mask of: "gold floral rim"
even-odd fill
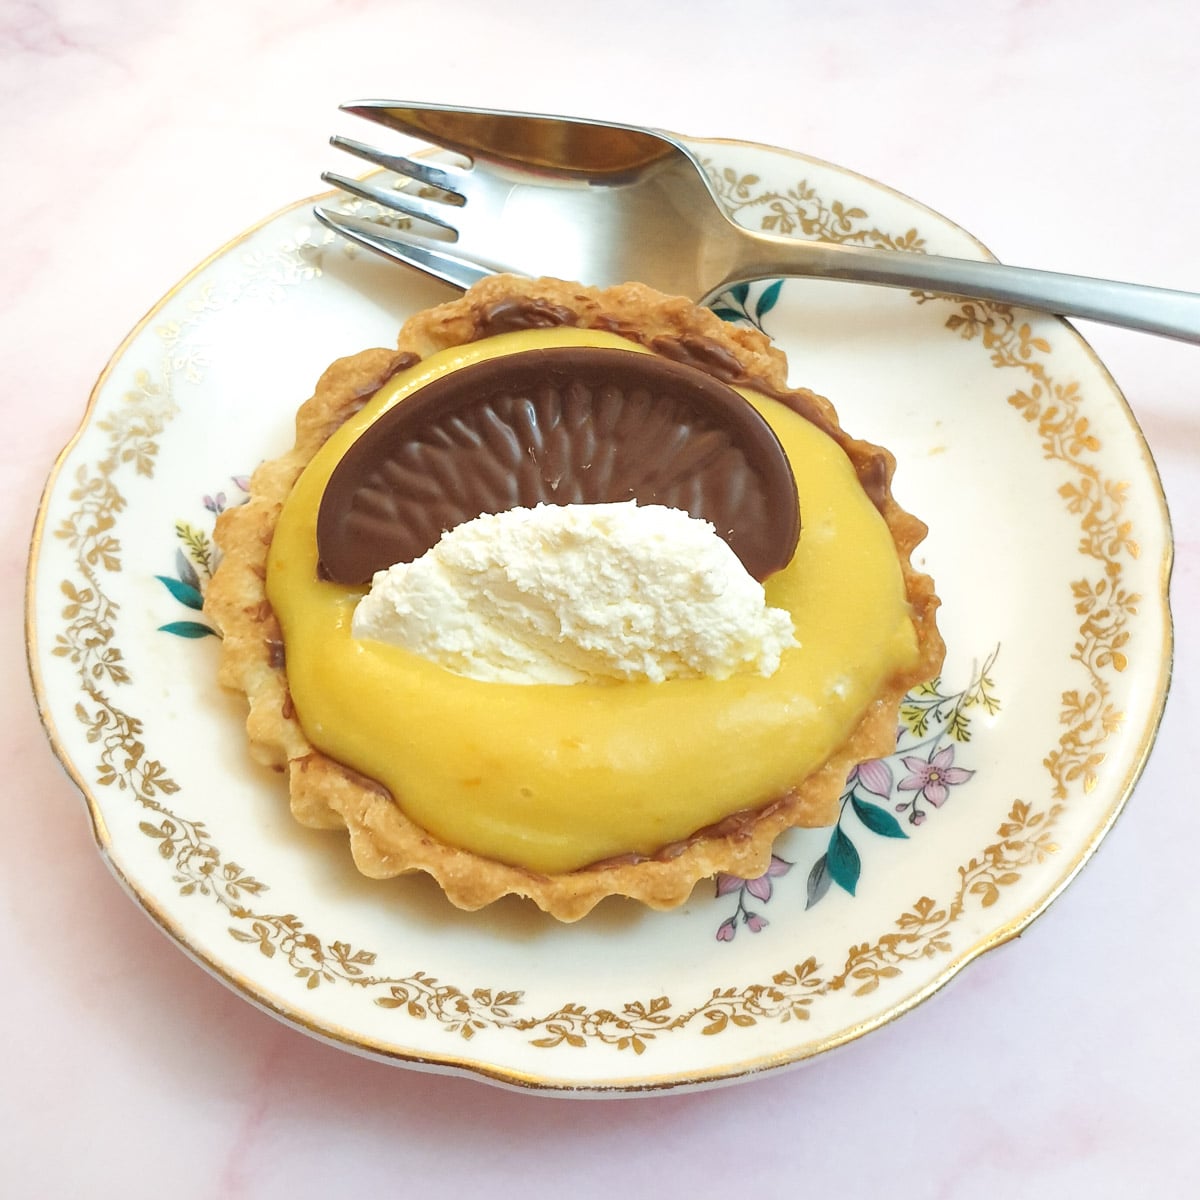
[[[111,478],[124,465],[151,476],[159,437],[172,411],[168,371],[165,391],[145,377],[124,421],[111,430],[108,456],[78,471],[71,499],[77,504],[75,529],[60,527],[54,536],[75,541],[77,579],[60,581],[66,627],[49,654],[77,659],[84,692],[98,707],[74,712],[100,750],[97,782],[133,795],[150,818],[138,823],[186,889],[217,899],[233,922],[228,934],[287,964],[311,988],[342,982],[370,992],[377,1006],[436,1023],[468,1044],[479,1030],[513,1030],[539,1049],[604,1045],[641,1056],[657,1038],[688,1027],[709,1038],[733,1028],[807,1020],[816,1002],[836,992],[866,997],[914,961],[943,958],[940,970],[906,997],[816,1042],[697,1073],[613,1077],[587,1091],[634,1091],[733,1079],[819,1053],[885,1024],[937,990],[968,961],[1024,929],[1074,877],[1119,814],[1149,752],[1162,710],[1170,664],[1170,620],[1165,601],[1171,551],[1164,498],[1155,478],[1156,498],[1167,534],[1160,576],[1164,646],[1158,666],[1158,708],[1151,712],[1132,763],[1103,819],[1039,901],[956,954],[949,934],[965,912],[991,908],[1028,870],[1061,853],[1054,834],[1071,796],[1095,789],[1106,743],[1124,718],[1112,703],[1114,682],[1127,668],[1131,621],[1147,598],[1132,594],[1126,583],[1127,564],[1141,553],[1127,511],[1128,484],[1106,478],[1077,381],[1057,379],[1047,365],[1051,347],[1035,326],[999,306],[953,301],[944,328],[987,351],[994,367],[1017,373],[1007,403],[1035,428],[1043,452],[1073,476],[1059,491],[1064,506],[1080,525],[1080,552],[1091,570],[1072,583],[1072,601],[1080,622],[1073,657],[1083,685],[1062,695],[1060,738],[1044,759],[1054,790],[1046,806],[1016,800],[990,843],[960,868],[956,894],[939,901],[923,895],[874,940],[851,947],[840,970],[826,971],[810,956],[743,987],[717,989],[702,1003],[681,1009],[664,995],[630,1002],[618,1013],[568,1002],[545,1014],[522,1014],[522,993],[503,989],[463,989],[418,972],[399,978],[370,976],[375,954],[335,941],[326,946],[296,919],[257,912],[249,904],[266,887],[219,853],[201,822],[187,820],[165,805],[178,786],[140,742],[138,725],[88,679],[119,685],[125,669],[113,640],[113,614],[101,585],[104,571],[120,569],[120,553],[108,534],[124,501]],[[94,387],[81,427],[55,463],[35,524],[27,590],[28,654],[36,699],[53,747],[88,802],[97,841],[113,869],[149,915],[206,966],[263,1007],[322,1038],[399,1061],[434,1062],[521,1087],[561,1087],[564,1081],[443,1051],[421,1054],[365,1040],[350,1027],[310,1019],[286,999],[202,951],[116,861],[100,803],[63,744],[41,673],[35,606],[36,571],[51,497],[94,412],[114,366],[162,308],[213,263],[281,216],[312,202],[305,200],[271,215],[205,260],[156,305],[121,344]],[[825,200],[804,181],[782,193],[760,188],[757,176],[725,167],[711,170],[718,191],[738,220],[754,212],[762,226],[811,237],[920,251],[925,244],[915,228],[896,236],[869,225],[865,208]],[[849,175],[841,169],[783,151],[746,147]],[[917,304],[947,304],[945,297],[917,296]],[[1093,368],[1104,369],[1088,348]]]

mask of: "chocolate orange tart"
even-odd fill
[[[404,324],[396,350],[371,349],[331,365],[297,415],[295,447],[255,472],[248,504],[221,514],[216,533],[224,557],[207,593],[205,610],[224,635],[220,681],[249,697],[248,733],[255,757],[287,773],[293,814],[305,826],[346,829],[357,869],[379,879],[419,870],[434,877],[454,905],[475,910],[507,894],[523,895],[560,920],[576,920],[610,894],[666,909],[686,901],[697,881],[721,872],[752,878],[766,870],[774,840],[788,827],[832,824],[845,775],[857,763],[892,751],[899,703],[909,688],[937,674],[943,654],[932,582],[909,562],[926,529],[891,498],[892,455],[844,433],[828,400],[786,384],[786,362],[759,332],[729,326],[704,309],[635,284],[599,291],[557,281],[496,277]],[[558,683],[492,681],[469,677],[403,647],[353,635],[353,613],[376,572],[417,557],[465,521],[530,506],[609,504],[624,501],[677,508],[708,522],[762,587],[768,604],[790,615],[795,637],[770,671]]]

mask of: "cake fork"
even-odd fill
[[[340,135],[331,144],[420,186],[420,194],[327,171],[321,178],[342,190],[424,224],[430,232],[401,228],[318,206],[314,215],[333,230],[387,257],[463,288],[490,274],[549,275],[602,287],[634,280],[704,304],[739,282],[793,276],[846,280],[982,299],[1092,320],[1200,344],[1200,294],[970,260],[801,239],[748,230],[727,217],[697,157],[679,136],[665,131],[551,115],[376,100],[342,105],[343,110],[466,157],[467,164],[395,154]]]

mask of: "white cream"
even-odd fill
[[[670,507],[624,503],[519,508],[476,518],[449,531],[422,558],[376,573],[370,593],[357,605],[352,626],[354,637],[394,643],[464,676],[495,682],[569,684],[597,680],[723,678],[745,669],[773,675],[784,649],[796,644],[789,613],[767,607],[763,590],[709,523]]]

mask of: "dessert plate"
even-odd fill
[[[894,757],[863,765],[848,778],[836,827],[786,835],[766,876],[701,884],[685,907],[663,914],[611,899],[577,925],[561,925],[512,900],[473,915],[453,910],[422,876],[375,883],[355,874],[342,835],[304,830],[290,819],[282,778],[254,764],[246,751],[241,704],[215,684],[217,645],[199,604],[216,555],[210,536],[217,511],[241,501],[249,472],[290,445],[292,416],[328,362],[371,345],[390,345],[404,317],[450,296],[441,286],[355,252],[318,226],[302,200],[232,241],[175,288],[125,340],[96,385],[81,428],[54,468],[36,526],[26,604],[33,686],[53,747],[84,795],[102,855],[139,904],[193,957],[259,1007],[317,1037],[390,1063],[470,1075],[512,1086],[585,1095],[701,1087],[786,1067],[886,1025],[1039,915],[1090,857],[1128,798],[1156,733],[1168,682],[1172,635],[1166,596],[1171,550],[1164,496],[1147,448],[1118,389],[1088,346],[1066,322],[984,304],[834,282],[779,280],[734,290],[716,305],[724,318],[762,327],[790,356],[792,380],[833,398],[845,429],[889,446],[900,460],[894,492],[932,531],[914,558],[937,579],[948,655],[942,676],[907,698]],[[780,233],[985,258],[975,239],[928,208],[847,170],[785,151],[733,142],[695,142],[735,220]]]

